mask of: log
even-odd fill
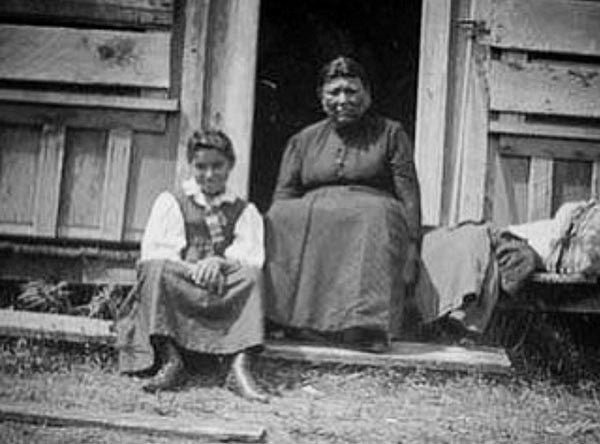
[[[105,429],[114,429],[147,434],[200,439],[204,441],[257,443],[265,442],[266,434],[265,428],[261,426],[242,425],[237,423],[194,418],[192,417],[180,418],[124,413],[109,413],[87,412],[79,410],[57,408],[56,406],[43,406],[29,402],[14,402],[3,400],[0,410],[0,418],[4,420],[37,424],[48,426],[87,427],[97,427]]]

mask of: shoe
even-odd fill
[[[390,350],[389,340],[384,332],[378,330],[355,327],[343,331],[341,334],[341,339],[343,344],[352,349],[372,353],[384,353]]]
[[[248,355],[242,351],[234,357],[231,368],[231,371],[228,376],[226,385],[240,396],[249,400],[264,403],[269,403],[270,399],[267,395],[260,392],[248,368]]]
[[[185,372],[183,361],[175,345],[172,341],[166,341],[161,347],[165,347],[164,354],[166,361],[153,378],[141,388],[148,393],[154,393],[158,391],[170,390],[176,387],[184,380]]]

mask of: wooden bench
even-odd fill
[[[541,312],[560,312],[567,313],[600,314],[600,283],[596,277],[591,277],[580,274],[563,274],[544,272],[534,273],[529,281],[516,297],[500,303],[501,308],[518,309]]]

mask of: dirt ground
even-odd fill
[[[261,359],[254,364],[254,371],[261,385],[274,394],[272,402],[266,405],[244,401],[223,387],[227,365],[216,360],[196,359],[193,377],[178,392],[150,395],[139,390],[144,381],[117,374],[113,353],[81,348],[49,346],[21,339],[3,342],[0,351],[0,401],[27,401],[79,411],[144,413],[151,417],[174,416],[195,421],[220,419],[235,424],[263,425],[268,431],[268,443],[367,443],[371,444],[434,443],[600,443],[600,384],[594,381],[581,381],[574,385],[560,385],[549,379],[525,379],[521,377],[488,378],[477,374],[456,374],[345,366],[320,366]],[[194,441],[109,430],[47,427],[0,421],[0,443],[185,443]]]

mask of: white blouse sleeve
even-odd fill
[[[140,260],[161,259],[167,259],[177,261],[181,261],[181,250],[186,246],[185,227],[183,217],[176,199],[170,192],[164,192],[159,195],[155,201],[142,238]]]
[[[234,232],[234,239],[231,245],[225,250],[224,254],[227,259],[236,260],[247,266],[258,268],[262,268],[265,259],[264,236],[264,225],[262,217],[255,206],[251,203],[248,203],[238,220]]]

